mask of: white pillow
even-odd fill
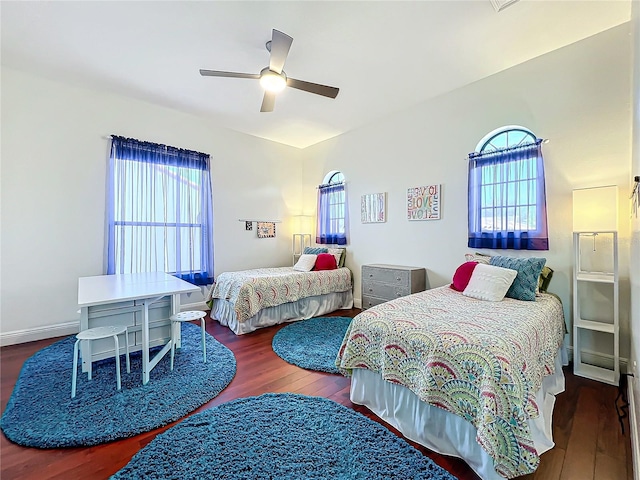
[[[299,259],[293,267],[294,270],[307,272],[310,271],[314,268],[316,262],[317,256],[316,254],[302,254]]]
[[[336,260],[336,265],[339,269],[342,255],[343,255],[344,249],[340,248],[327,248],[328,252],[334,256]]]
[[[491,257],[492,256],[483,254],[477,252],[473,254],[465,254],[465,260],[468,262],[476,262],[486,264],[490,264]]]
[[[517,275],[516,270],[479,263],[478,263],[473,271],[472,275],[467,286],[463,292],[463,295],[481,300],[496,301],[501,301],[504,297]]]

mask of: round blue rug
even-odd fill
[[[236,479],[361,479],[365,480],[386,479],[456,480],[454,477],[385,427],[357,412],[328,399],[288,393],[271,393],[255,397],[243,398],[219,405],[193,415],[161,434],[136,454],[126,466],[110,478],[114,480],[183,478],[188,479],[213,478]]]
[[[318,317],[292,323],[281,329],[275,335],[272,342],[273,351],[280,357],[289,363],[293,364],[305,369],[334,373],[339,373],[335,361],[348,327],[352,319],[348,317]]]
[[[232,381],[236,371],[236,361],[232,352],[210,335],[206,334],[207,364],[203,363],[201,344],[201,327],[186,322],[182,327],[182,348],[176,351],[173,371],[170,370],[170,353],[166,355],[151,372],[148,384],[142,386],[141,371],[141,352],[131,353],[131,373],[126,373],[125,355],[121,355],[122,390],[116,390],[115,360],[111,358],[93,363],[92,380],[88,380],[78,364],[77,392],[75,398],[71,399],[71,382],[75,336],[71,336],[39,351],[25,362],[0,422],[0,427],[11,441],[24,446],[43,448],[90,446],[146,432],[178,420],[218,395]],[[159,347],[151,350],[151,355],[158,351]]]

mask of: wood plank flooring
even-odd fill
[[[615,407],[618,390],[614,387],[574,376],[569,368],[565,368],[566,391],[557,397],[554,415],[554,437],[556,447],[542,456],[539,469],[533,475],[523,476],[519,480],[633,480],[628,420],[625,418],[625,435],[622,434]],[[352,404],[349,399],[349,379],[342,376],[304,370],[289,364],[273,353],[270,343],[281,325],[237,337],[227,328],[208,318],[207,331],[234,352],[237,362],[237,373],[230,385],[217,397],[195,412],[233,399],[270,392],[290,392],[327,397],[378,421],[366,408]],[[0,479],[36,480],[105,479],[124,466],[134,454],[150,442],[157,435],[174,424],[134,437],[92,447],[43,450],[18,446],[0,435]],[[6,406],[23,363],[31,354],[60,339],[56,338],[0,348],[1,381],[0,394],[2,412]],[[423,453],[462,480],[474,480],[478,478],[464,462],[455,458],[442,456],[410,442]],[[354,309],[334,314],[353,317],[360,310]]]

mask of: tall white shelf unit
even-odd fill
[[[311,243],[311,234],[302,234],[296,233],[293,234],[292,247],[292,265],[295,265],[298,260],[304,251],[305,247],[310,247]]]
[[[618,266],[618,239],[616,231],[594,231],[592,232],[574,232],[573,243],[574,257],[573,292],[573,342],[574,374],[618,386],[620,374],[619,363],[619,289]],[[585,353],[583,349],[582,334],[588,332],[602,332],[611,338],[613,355],[613,365],[612,369],[585,363],[582,358]],[[611,301],[611,307],[608,315],[595,319],[583,319],[584,312],[581,294],[588,284],[606,284],[610,286],[609,290],[604,289]],[[591,271],[588,267],[584,267],[583,258],[583,251],[586,242],[594,242],[594,255],[598,255],[595,245],[596,239],[599,235],[611,240],[611,249],[606,248],[603,254],[610,256],[603,261],[612,267],[606,271]]]

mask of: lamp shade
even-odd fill
[[[292,218],[294,219],[293,224],[294,233],[311,233],[313,226],[313,216],[309,215],[296,215]]]
[[[573,191],[573,232],[617,231],[618,225],[618,186],[603,186],[590,188],[578,189]]]

